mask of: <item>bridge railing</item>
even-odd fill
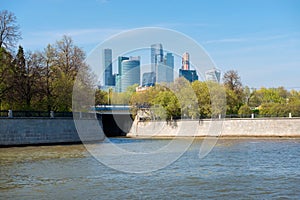
[[[132,107],[128,105],[99,105],[91,107],[91,110],[98,111],[117,111],[115,110],[122,111],[127,111]]]

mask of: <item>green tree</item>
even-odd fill
[[[6,99],[8,94],[8,93],[13,86],[13,56],[7,51],[4,48],[0,47],[0,110],[5,108],[7,109],[6,105],[4,108],[3,106],[7,101],[5,103],[5,100],[9,100],[10,99]]]
[[[178,100],[180,107],[179,107],[182,113],[183,118],[184,117],[195,118],[198,116],[198,108],[197,97],[189,81],[182,77],[180,77],[176,79],[173,84],[170,85],[171,91],[174,93]]]
[[[133,102],[131,102],[132,97],[135,95],[136,91],[136,87],[138,87],[138,84],[134,84],[134,85],[128,87],[125,92],[118,93],[116,92],[112,92],[111,95],[111,103],[114,104],[133,105]]]
[[[243,105],[239,108],[238,113],[238,114],[242,116],[247,116],[248,118],[250,114],[251,115],[253,113],[250,107],[246,104],[244,105]]]
[[[211,116],[211,100],[210,96],[209,89],[206,82],[195,81],[192,83],[192,87],[198,99],[198,112],[201,117],[206,117]]]
[[[25,55],[23,48],[20,46],[17,54],[13,62],[12,71],[13,69],[13,78],[12,80],[13,84],[9,91],[8,98],[12,101],[9,101],[10,107],[11,109],[24,110],[32,110],[34,109],[43,110],[44,89],[43,88],[43,69],[41,60],[38,54],[29,52]]]
[[[26,77],[25,75],[26,83],[26,92],[24,97],[25,99],[26,105],[26,109],[40,110],[44,110],[43,105],[44,94],[43,81],[43,68],[42,63],[38,54],[29,52],[26,57]]]
[[[108,103],[108,93],[105,91],[99,89],[95,91],[95,105],[107,105]]]
[[[243,87],[241,81],[240,76],[239,76],[237,71],[232,70],[225,72],[223,79],[224,85],[226,89],[227,112],[227,114],[237,114],[238,111],[241,105],[243,105],[244,101]]]
[[[238,96],[234,91],[227,88],[226,91],[226,97],[227,109],[226,113],[229,114],[238,114],[238,111],[242,103]]]
[[[255,89],[254,89],[250,95],[249,101],[248,105],[251,107],[255,108],[261,105],[263,96]]]
[[[82,84],[86,84],[92,87],[93,83],[86,83],[93,80],[89,78],[83,78],[89,73],[88,66],[84,63],[85,55],[83,51],[73,43],[73,41],[70,37],[64,36],[61,40],[57,41],[54,47],[54,54],[55,56],[54,63],[51,67],[51,78],[52,76],[51,86],[53,99],[53,110],[58,111],[72,111],[72,95],[74,83],[76,77],[79,69],[86,68],[85,73],[81,74],[81,78],[79,86],[82,88]],[[77,103],[85,97],[78,95],[74,98],[76,98]],[[82,91],[79,87],[77,91]],[[87,88],[89,87],[84,86],[83,87]]]
[[[180,108],[180,104],[178,100],[176,95],[172,92],[169,90],[165,90],[167,91],[160,91],[156,97],[152,100],[151,104],[154,105],[154,109],[153,109],[156,116],[162,119],[171,120],[175,117],[176,117],[180,116],[181,111]]]
[[[28,70],[26,69],[26,65],[25,54],[22,46],[19,46],[17,54],[14,59],[13,64],[13,73],[14,71],[13,78],[13,86],[9,94],[9,98],[12,100],[9,106],[13,109],[25,109],[26,107],[26,103],[24,102],[28,100],[27,98],[26,100],[27,92],[27,80],[29,77]]]
[[[272,102],[268,103],[263,103],[260,107],[259,113],[264,116],[281,117],[287,117],[291,111],[290,111],[289,107],[285,104],[276,103]]]
[[[247,105],[249,105],[249,103],[251,96],[251,91],[249,87],[247,86],[246,85],[243,89],[243,95],[245,99],[244,98],[244,103]]]
[[[212,117],[219,117],[220,113],[221,115],[225,115],[226,113],[226,88],[222,85],[219,84],[215,82],[207,82],[207,83],[209,90],[211,101],[211,106],[212,114],[211,112]]]
[[[40,59],[40,61],[42,69],[42,79],[43,85],[42,83],[43,90],[42,94],[44,95],[43,104],[45,108],[44,109],[48,111],[54,110],[54,106],[53,87],[52,82],[53,84],[54,76],[53,69],[55,69],[56,58],[55,53],[55,49],[52,45],[48,44],[46,48],[41,52],[36,52],[36,53]]]
[[[256,92],[261,96],[262,102],[263,103],[272,103],[270,102],[279,103],[285,103],[286,101],[287,94],[284,92],[282,88],[262,88]],[[281,95],[284,93],[284,94],[282,97]]]

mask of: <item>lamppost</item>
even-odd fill
[[[111,97],[110,97],[112,90],[112,88],[109,88],[108,91],[108,105],[112,104],[111,103]]]

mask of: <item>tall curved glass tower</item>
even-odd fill
[[[121,64],[121,92],[124,92],[130,86],[134,84],[140,84],[140,58],[138,57],[132,57],[128,60],[123,60]]]

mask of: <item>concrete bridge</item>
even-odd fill
[[[96,106],[91,108],[92,111],[94,111],[99,114],[110,115],[130,115],[130,110],[131,106],[127,105],[98,105]]]
[[[117,136],[126,136],[126,135],[129,131],[132,125],[133,121],[130,111],[131,106],[127,105],[98,105],[94,107],[93,106],[91,110],[95,112],[99,115],[101,116],[101,120],[103,125],[103,130],[106,135],[106,136],[110,137]]]
[[[76,129],[73,118],[82,119],[86,125],[87,129],[86,131],[96,135],[100,134],[99,130],[93,130],[91,129],[95,123],[100,125],[104,133],[107,137],[124,136],[129,132],[133,122],[130,112],[130,106],[126,105],[102,105],[91,108],[91,112],[97,112],[97,119],[90,113],[69,113],[47,112],[27,111],[29,112],[21,111],[0,111],[0,146],[32,145],[43,144],[72,143],[77,143],[81,142]]]

